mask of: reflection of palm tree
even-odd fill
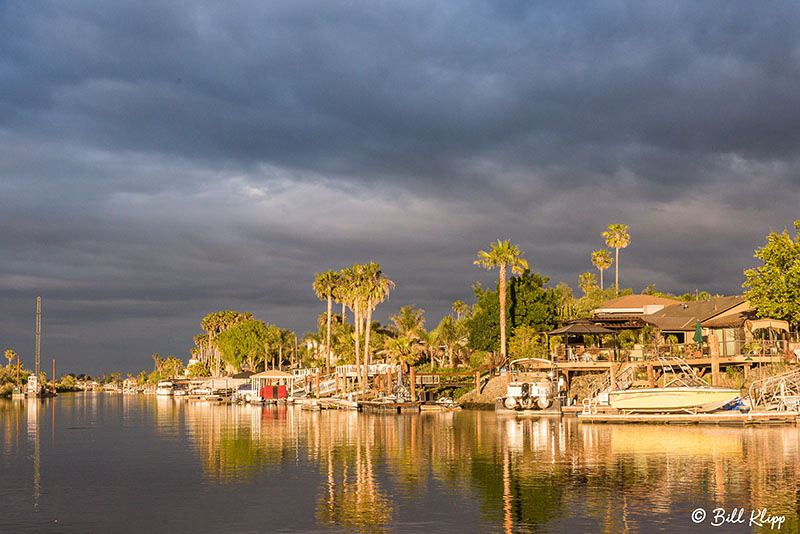
[[[479,259],[473,263],[488,269],[499,268],[500,336],[501,359],[506,360],[506,270],[509,266],[514,274],[521,274],[528,266],[527,261],[521,258],[522,250],[516,245],[511,245],[509,240],[503,241],[498,240],[497,244],[491,244],[491,250],[487,252],[482,250],[478,252]]]

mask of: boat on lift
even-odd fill
[[[680,412],[698,413],[703,412],[712,412],[736,401],[742,393],[737,389],[712,386],[698,376],[690,366],[677,357],[674,361],[680,366],[681,372],[677,373],[665,359],[659,359],[665,372],[670,372],[674,377],[661,388],[634,388],[609,392],[608,402],[611,407],[627,413],[657,413]]]

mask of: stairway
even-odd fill
[[[600,404],[607,404],[608,400],[608,394],[610,391],[627,389],[633,383],[636,366],[623,364],[616,374],[616,384],[611,384],[611,372],[610,370],[605,373],[590,387],[588,398],[593,399],[597,399]]]

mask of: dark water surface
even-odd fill
[[[50,400],[0,401],[0,532],[603,532],[779,532],[799,532],[800,430],[795,426],[745,428],[582,424],[575,419],[497,417],[493,412],[468,411],[400,416],[383,416],[341,411],[305,412],[296,407],[222,406],[149,396],[83,392]],[[751,526],[750,516],[763,523],[769,516],[786,518],[780,525]],[[715,510],[725,510],[726,523]]]

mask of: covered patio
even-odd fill
[[[612,335],[614,342],[612,347],[607,348],[608,360],[613,361],[617,359],[617,346],[616,331],[605,327],[587,319],[578,319],[567,323],[560,328],[547,332],[548,344],[550,336],[563,336],[564,342],[564,360],[569,361],[595,361],[603,352],[602,347],[586,347],[586,336],[603,336]],[[556,359],[556,355],[551,354],[552,359]]]

